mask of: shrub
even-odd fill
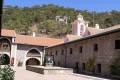
[[[1,65],[4,60],[3,61],[4,57],[1,53],[0,58],[0,79],[3,80],[14,80],[14,73],[15,73],[13,69],[10,68],[10,65],[7,65],[3,68],[1,68]]]
[[[10,65],[6,65],[3,69],[2,68],[0,72],[1,76],[0,75],[1,79],[2,80],[14,80],[14,75],[15,71],[14,73],[13,69],[10,68]]]
[[[94,58],[89,58],[88,61],[87,61],[85,66],[86,70],[86,71],[90,72],[94,72],[95,68],[95,58],[93,57]]]
[[[120,77],[120,54],[113,62],[110,66],[110,73],[114,75],[119,75]]]
[[[22,66],[23,62],[21,61],[19,61],[17,66]]]

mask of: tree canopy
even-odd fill
[[[46,30],[46,34],[50,37],[62,37],[66,34],[71,33],[71,23],[75,20],[77,15],[80,13],[84,16],[84,20],[90,21],[89,26],[94,26],[94,24],[99,24],[100,26],[100,28],[104,28],[119,24],[120,24],[120,12],[114,10],[110,12],[102,12],[98,13],[94,11],[95,12],[91,12],[87,10],[76,10],[72,8],[64,8],[63,6],[59,6],[51,4],[46,5],[44,4],[42,5],[36,5],[32,7],[23,7],[23,8],[16,6],[4,6],[3,13],[3,18],[2,22],[3,24],[3,28],[8,29],[13,29],[17,31],[22,31],[26,33],[26,34],[30,34],[32,30],[31,28],[36,24],[38,25],[36,26],[37,30],[36,33],[39,34],[41,34],[41,30]],[[59,22],[55,20],[56,16],[66,16],[70,19],[68,19],[68,24],[66,24],[63,22]]]

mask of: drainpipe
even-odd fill
[[[2,23],[2,15],[3,5],[3,1],[5,0],[0,0],[0,37],[1,35]]]

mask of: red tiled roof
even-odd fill
[[[15,37],[16,35],[15,30],[11,30],[3,29],[1,31],[1,36],[11,37]]]
[[[56,39],[50,38],[36,37],[23,35],[16,35],[16,39],[15,42],[19,44],[24,44],[33,45],[37,45],[41,46],[39,45],[44,46],[51,46],[59,44],[64,42],[64,40],[62,39]]]

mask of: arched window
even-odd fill
[[[40,51],[38,51],[34,49],[30,50],[27,54],[27,57],[40,57],[41,56],[39,52]]]
[[[10,46],[10,41],[8,39],[4,38],[2,39],[0,39],[0,51],[5,51],[6,52],[10,51],[11,45]]]
[[[80,28],[80,34],[81,36],[84,32],[84,25],[81,25]]]
[[[2,48],[8,48],[9,46],[9,44],[7,43],[2,43]]]

